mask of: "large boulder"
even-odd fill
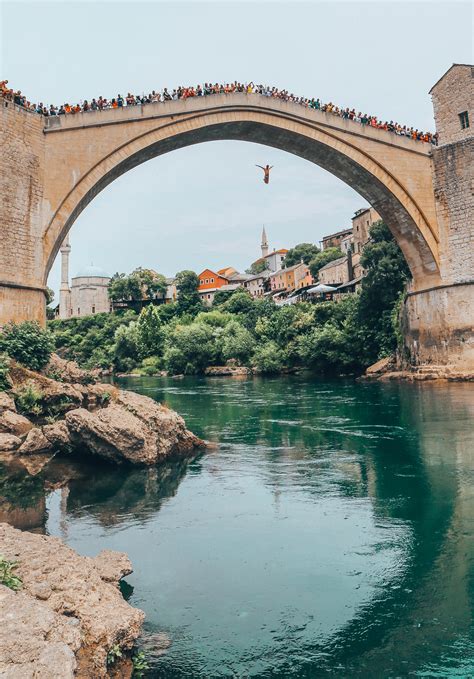
[[[40,405],[43,413],[56,414],[61,414],[66,411],[82,405],[83,399],[83,395],[80,390],[70,384],[52,379],[12,362],[9,372],[13,385],[13,394],[17,399],[26,388],[33,388],[40,396]]]
[[[48,363],[43,370],[43,374],[50,378],[55,380],[72,384],[81,384],[86,385],[97,381],[100,370],[96,370],[92,371],[81,369],[76,362],[63,359],[53,352]]]
[[[5,391],[0,391],[0,413],[4,413],[6,411],[16,411],[16,406],[13,397]]]
[[[155,402],[150,398],[129,392],[119,392],[115,395],[116,400],[106,407],[92,413],[82,408],[68,412],[65,419],[74,448],[86,449],[91,453],[114,462],[129,462],[135,464],[152,465],[172,455],[190,455],[205,443],[199,439],[186,429],[183,419],[176,413]]]
[[[4,412],[0,414],[0,433],[8,433],[20,437],[24,436],[32,429],[33,425],[27,418],[12,410],[4,410]]]
[[[123,572],[131,572],[131,566],[126,555],[111,551],[97,560],[79,555],[58,538],[18,531],[7,524],[0,524],[0,552],[5,559],[19,563],[14,573],[23,580],[22,593],[47,610],[44,625],[35,632],[39,624],[32,613],[32,629],[28,629],[30,624],[27,615],[20,619],[9,619],[10,631],[8,651],[0,649],[0,662],[12,665],[24,663],[23,654],[29,647],[28,643],[24,649],[21,634],[27,634],[30,639],[37,637],[36,658],[41,656],[44,638],[69,646],[78,665],[75,676],[101,678],[109,676],[107,665],[107,653],[116,646],[123,650],[131,650],[140,632],[144,617],[143,612],[130,606],[123,598],[118,586],[118,579]],[[0,676],[15,677],[68,677],[73,675],[61,672],[61,665],[55,664],[65,661],[70,668],[70,658],[62,645],[56,648],[56,656],[50,648],[44,657],[49,657],[51,674],[2,674],[0,664]],[[67,635],[68,629],[63,625],[69,620],[78,633]],[[2,636],[4,636],[4,615],[2,615]],[[109,562],[105,574],[104,558]],[[76,646],[78,637],[81,641],[81,647]],[[57,624],[49,625],[53,617]],[[17,624],[17,636],[12,632]]]
[[[18,451],[19,455],[33,455],[52,452],[52,444],[46,437],[41,429],[35,427],[30,430],[25,440],[21,445]]]
[[[0,452],[7,452],[15,450],[19,448],[21,444],[21,439],[14,435],[10,434],[0,433]]]

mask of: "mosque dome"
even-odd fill
[[[99,267],[92,265],[84,267],[73,277],[76,278],[89,278],[93,277],[98,278],[106,278],[108,279],[112,277],[104,270]]]

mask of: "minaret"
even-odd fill
[[[264,257],[268,255],[268,250],[269,250],[267,238],[265,230],[265,227],[263,226],[262,232],[261,247],[262,257]]]
[[[59,318],[64,319],[70,317],[70,299],[69,276],[69,256],[71,249],[69,241],[69,235],[67,235],[62,244],[60,249],[61,255],[61,283],[60,290],[59,313]]]

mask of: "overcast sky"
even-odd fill
[[[1,2],[1,75],[32,100],[58,104],[131,91],[136,93],[206,81],[252,80],[282,87],[301,95],[318,97],[424,129],[434,129],[429,89],[453,62],[472,63],[473,8],[470,2],[297,2],[119,2],[108,0],[101,2]],[[259,254],[260,229],[265,224],[271,247],[289,247],[301,241],[318,242],[324,234],[347,226],[354,211],[367,203],[338,179],[309,162],[278,150],[240,142],[213,142],[179,150],[145,163],[112,183],[82,213],[71,229],[71,274],[90,262],[111,272],[128,272],[138,266],[150,267],[169,276],[186,267],[196,270],[233,266],[243,271]],[[270,186],[265,186],[254,163],[275,165]],[[60,280],[57,260],[48,281],[56,290]]]

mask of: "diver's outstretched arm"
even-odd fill
[[[256,167],[258,167],[263,170],[265,171],[265,168],[262,166],[256,164]]]

